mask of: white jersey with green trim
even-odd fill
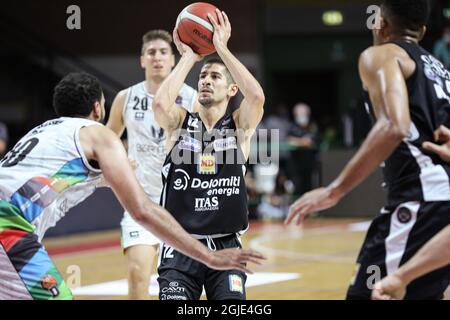
[[[94,192],[100,181],[101,170],[93,167],[86,158],[80,144],[79,133],[81,128],[93,125],[102,125],[94,121],[82,118],[61,117],[56,119],[50,120],[33,129],[18,142],[14,147],[0,162],[0,200],[6,202],[20,210],[20,217],[15,220],[27,223],[33,227],[40,240],[47,229],[53,226],[64,216],[67,211],[81,202]]]
[[[154,96],[149,94],[145,86],[145,81],[132,86],[128,89],[123,112],[124,123],[127,129],[128,145],[128,153],[129,159],[137,161],[138,166],[135,172],[138,180],[147,194],[154,202],[159,203],[162,189],[162,184],[161,169],[166,156],[165,147],[165,142],[166,136],[163,129],[156,122],[152,106]],[[184,83],[176,100],[176,104],[181,106],[190,112],[192,112],[197,96],[197,91]]]

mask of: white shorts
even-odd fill
[[[121,222],[121,232],[122,236],[121,240],[122,248],[125,249],[132,246],[139,245],[159,245],[160,240],[156,237],[150,232],[134,220],[129,213],[125,211],[124,216]]]

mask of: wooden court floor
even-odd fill
[[[333,219],[311,219],[306,221],[303,227],[285,227],[280,223],[253,223],[250,229],[243,237],[243,246],[258,250],[267,256],[268,260],[261,266],[249,265],[255,273],[251,286],[247,288],[247,299],[319,299],[324,300],[343,299],[348,285],[352,277],[356,258],[368,226],[365,220]],[[126,295],[115,290],[119,285],[120,280],[126,279],[126,263],[120,247],[120,230],[110,231],[47,239],[44,243],[58,269],[71,287],[78,287],[74,289],[75,299],[127,299]],[[100,284],[101,288],[88,294],[77,294],[77,289],[94,288]],[[152,294],[152,300],[158,297]]]

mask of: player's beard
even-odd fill
[[[203,107],[208,108],[212,106],[214,102],[214,99],[211,97],[199,97],[199,102]]]

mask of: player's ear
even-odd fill
[[[238,84],[233,83],[229,85],[228,92],[229,97],[233,97],[238,93],[239,89],[237,85]]]
[[[140,57],[140,64],[142,69],[145,69],[144,57],[142,54]]]
[[[386,25],[386,21],[383,17],[379,16],[377,19],[377,22],[373,29],[374,36],[378,39],[380,39],[384,37],[384,30],[386,29],[387,23]]]
[[[97,100],[94,104],[93,110],[93,114],[94,118],[96,121],[101,119],[102,117],[102,107],[100,102],[98,101]]]
[[[380,17],[380,27],[379,29],[381,38],[384,39],[388,38],[389,34],[391,34],[391,30],[394,26],[386,19],[382,17]]]
[[[427,31],[427,27],[425,25],[421,27],[419,34],[419,41],[421,41],[424,37]]]

